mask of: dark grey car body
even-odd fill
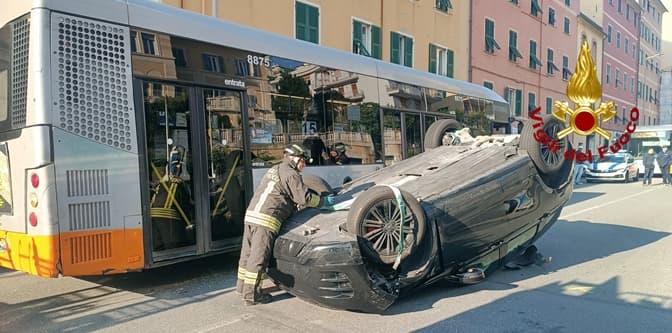
[[[572,164],[570,160],[555,176],[552,187],[548,186],[527,152],[514,143],[502,146],[477,147],[471,146],[442,146],[380,170],[347,184],[337,195],[337,200],[345,200],[367,194],[366,190],[374,186],[392,185],[408,192],[419,201],[426,218],[426,234],[418,248],[395,269],[371,260],[362,254],[356,233],[346,230],[348,211],[323,212],[316,209],[307,209],[297,214],[284,224],[274,248],[275,265],[268,274],[280,285],[294,295],[310,302],[333,308],[380,313],[406,292],[444,278],[460,281],[472,269],[491,270],[522,252],[536,241],[557,219],[563,206],[572,194]]]

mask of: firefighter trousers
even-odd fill
[[[257,302],[261,294],[261,284],[264,274],[269,262],[276,234],[269,229],[256,225],[245,224],[240,259],[238,269],[238,277],[236,291],[242,294],[243,300]]]

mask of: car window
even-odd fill
[[[610,155],[605,155],[604,157],[599,159],[598,162],[605,162],[618,163],[622,163],[625,161],[625,157],[624,156]]]

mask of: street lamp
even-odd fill
[[[661,56],[665,54],[663,53],[659,53],[657,54],[656,54],[646,57],[645,60],[649,60],[655,57]]]

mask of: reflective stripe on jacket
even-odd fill
[[[300,173],[289,165],[289,158],[285,157],[282,163],[269,169],[262,179],[251,200],[245,215],[245,223],[250,224],[259,225],[277,233],[280,229],[282,222],[295,212],[298,206],[316,207],[320,205],[320,196],[309,191],[308,187],[304,184]]]

